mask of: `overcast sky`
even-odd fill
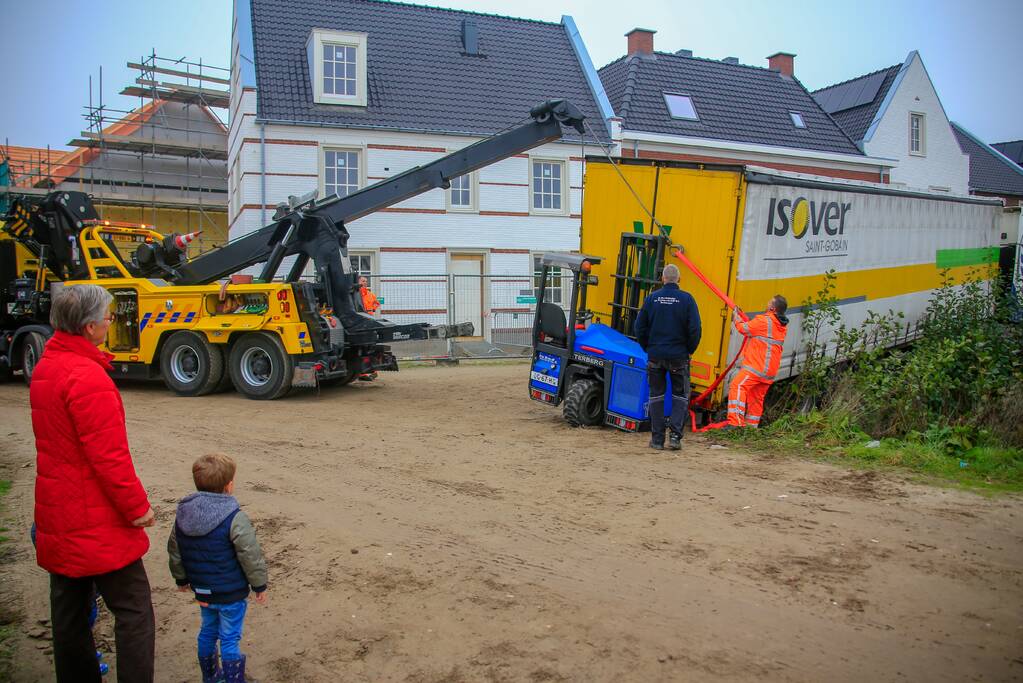
[[[860,0],[856,2],[788,2],[647,0],[611,1],[599,0],[446,0],[424,4],[556,21],[565,13],[574,17],[597,69],[624,54],[626,44],[624,33],[637,26],[656,30],[655,49],[667,52],[687,47],[697,56],[718,59],[732,55],[748,65],[766,66],[766,56],[777,51],[796,52],[795,73],[810,91],[904,61],[911,49],[919,51],[950,119],[959,123],[989,143],[1023,138],[1023,41],[1018,34],[1023,23],[1023,0]],[[158,55],[228,66],[231,17],[231,0],[176,0],[172,3],[137,0],[0,0],[4,29],[0,49],[4,66],[0,71],[0,142],[36,146],[64,146],[83,126],[81,114],[89,99],[88,78],[93,75],[93,99],[97,102],[99,67],[103,66],[104,102],[124,110],[138,105],[138,99],[116,95],[138,74],[124,67],[155,49]]]

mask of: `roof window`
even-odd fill
[[[790,111],[789,113],[793,124],[796,128],[805,128],[807,127],[802,114],[799,112]]]
[[[691,97],[687,95],[668,93],[663,93],[664,98],[669,112],[672,118],[687,120],[698,121],[699,117]]]

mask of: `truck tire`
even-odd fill
[[[586,426],[594,426],[603,424],[605,412],[603,402],[604,398],[603,383],[590,379],[580,379],[573,382],[567,392],[564,401],[563,412],[565,420],[573,427]]]
[[[189,331],[179,331],[172,334],[164,344],[161,351],[160,366],[164,382],[169,389],[180,396],[201,396],[214,392],[224,376],[224,364],[223,353],[219,346],[211,344],[200,334]]]
[[[259,400],[272,400],[283,396],[290,390],[294,371],[293,361],[278,338],[274,335],[263,332],[253,332],[244,335],[234,343],[230,353],[229,368],[231,379],[237,391],[248,398]]]
[[[28,332],[21,341],[20,348],[20,366],[22,370],[24,380],[26,385],[30,385],[32,376],[36,366],[42,355],[46,340],[44,336],[37,332]]]

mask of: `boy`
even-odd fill
[[[182,499],[178,504],[175,526],[168,540],[169,568],[181,592],[191,589],[200,605],[202,622],[198,638],[198,657],[204,683],[241,683],[245,681],[245,658],[239,648],[250,585],[257,603],[266,603],[267,575],[266,563],[251,523],[233,496],[236,463],[222,452],[199,457],[192,466],[193,480],[198,491]],[[222,672],[216,655],[218,638],[223,667]]]

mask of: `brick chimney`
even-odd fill
[[[637,27],[625,34],[628,40],[628,57],[637,54],[644,54],[648,55],[653,53],[653,36],[656,31]]]
[[[795,54],[783,52],[778,52],[767,57],[770,70],[778,71],[784,75],[792,77],[794,74],[794,62]]]

